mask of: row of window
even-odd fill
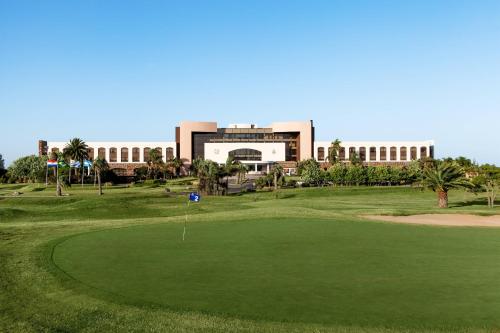
[[[360,147],[357,152],[355,147],[349,147],[348,152],[350,153],[346,158],[346,148],[341,146],[339,153],[339,159],[344,160],[348,159],[356,153],[362,161],[377,161],[377,147],[369,147],[368,152],[366,147]],[[388,161],[386,160],[395,161],[399,160],[397,155],[398,147],[389,147],[389,155],[387,147],[380,147],[380,156],[379,161]],[[325,155],[325,147],[318,147],[317,152],[317,158],[319,161],[323,161],[328,158]],[[400,156],[400,160],[405,162],[408,158],[408,151],[407,147],[400,147],[399,150]],[[410,147],[409,151],[410,153],[409,160],[417,160],[417,147]],[[420,158],[429,157],[427,147],[423,146],[425,147],[420,147]],[[332,148],[329,146],[328,151],[330,152]]]
[[[121,154],[120,162],[141,162],[140,159],[140,148],[136,147],[132,148],[131,155],[131,161],[129,159],[129,148],[124,147],[120,148]],[[117,157],[117,153],[118,149],[112,146],[109,150],[107,158],[108,162],[118,162]],[[166,152],[165,156],[166,160],[172,159],[174,156],[174,149],[168,146],[165,150]],[[143,158],[142,162],[147,162],[149,159],[149,153],[151,149],[150,147],[144,147],[143,150]],[[102,159],[106,158],[106,148],[101,147],[97,149],[97,156]],[[92,160],[95,158],[95,153],[94,148],[88,148],[87,150],[89,159]],[[163,158],[163,151],[165,151],[160,147],[154,148],[159,151],[162,158]],[[59,152],[59,148],[52,148],[51,152]]]

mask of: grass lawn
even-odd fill
[[[420,332],[469,331],[488,332],[500,329],[500,228],[465,228],[406,225],[363,220],[361,214],[411,214],[435,212],[484,214],[500,214],[500,208],[488,209],[484,198],[461,192],[450,193],[450,210],[437,210],[435,194],[410,188],[313,188],[282,190],[276,200],[273,193],[262,192],[229,197],[204,197],[201,203],[190,205],[186,241],[181,241],[186,209],[186,197],[165,194],[164,187],[109,188],[101,198],[92,187],[73,186],[68,197],[55,198],[53,189],[41,190],[34,186],[10,185],[0,187],[0,331],[30,332],[35,331],[66,331],[283,332]],[[13,191],[23,192],[18,197],[10,196]]]

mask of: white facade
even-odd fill
[[[233,142],[229,143],[204,143],[204,158],[221,164],[225,163],[230,152],[239,149],[251,149],[259,151],[262,153],[262,159],[257,161],[240,161],[245,164],[260,163],[266,163],[280,161],[285,161],[285,143],[283,142],[270,143],[246,142]]]
[[[365,157],[362,161],[371,162],[405,162],[431,156],[431,154],[434,144],[434,140],[427,140],[425,141],[345,141],[341,142],[341,147],[344,148],[344,155],[340,154],[341,159],[346,160],[350,159],[350,152],[355,151],[358,156],[362,155],[363,149]],[[316,160],[321,162],[327,160],[328,153],[328,149],[331,145],[331,141],[314,141],[314,155]],[[323,151],[323,158],[321,158],[321,148]],[[385,159],[384,157],[385,150]]]
[[[163,161],[166,163],[168,156],[176,157],[176,142],[86,142],[88,148],[92,148],[94,158],[98,157],[99,150],[104,152],[104,158],[111,163],[144,163],[147,161],[144,157],[147,150],[156,148],[160,149]],[[48,151],[49,156],[53,149],[57,149],[59,151],[63,151],[64,148],[69,142],[47,142]],[[111,158],[111,149],[116,149],[116,160]],[[139,150],[138,158],[133,159],[133,152]],[[127,153],[122,155],[122,151]]]

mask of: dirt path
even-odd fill
[[[422,215],[400,216],[367,215],[362,216],[369,219],[384,221],[412,224],[437,225],[450,226],[473,226],[500,227],[500,215],[488,216],[483,216],[464,214],[420,214]]]

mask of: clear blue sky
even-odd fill
[[[44,1],[0,0],[0,152],[9,162],[22,155],[36,152],[38,139],[64,141],[76,136],[88,140],[174,140],[174,126],[181,120],[213,120],[222,125],[234,122],[249,122],[265,125],[274,121],[314,119],[317,140],[412,140],[435,139],[437,157],[465,155],[480,162],[500,163],[500,0],[404,1],[289,1],[257,0],[199,1]]]

